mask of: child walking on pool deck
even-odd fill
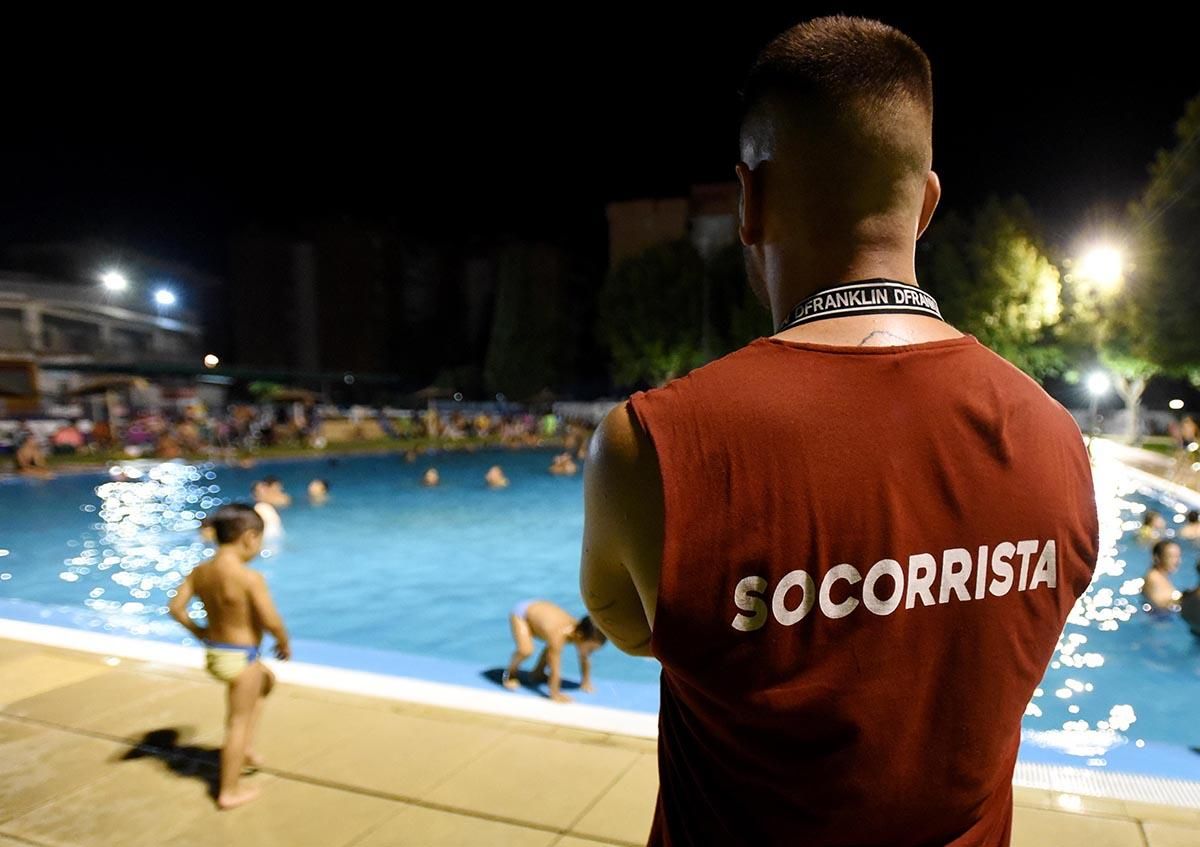
[[[253,750],[253,739],[265,698],[275,683],[274,674],[259,660],[262,635],[265,630],[276,639],[275,656],[283,661],[291,658],[288,635],[262,575],[246,566],[262,551],[264,522],[253,508],[239,503],[221,507],[209,521],[219,546],[215,558],[194,568],[181,585],[169,606],[170,614],[206,646],[206,668],[211,675],[228,685],[226,732],[220,758],[220,778],[217,807],[228,810],[257,798],[259,789],[238,787],[243,764],[262,764]],[[207,616],[208,628],[199,627],[186,613],[194,596],[202,602]]]

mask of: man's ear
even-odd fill
[[[743,245],[750,246],[760,243],[763,237],[763,194],[761,182],[763,163],[756,169],[752,169],[746,162],[740,162],[736,165],[735,170],[740,187],[739,206],[739,236]]]
[[[927,173],[925,180],[923,203],[920,217],[918,222],[917,239],[921,238],[926,230],[932,218],[941,196],[941,189],[940,180],[937,174],[932,170]]]

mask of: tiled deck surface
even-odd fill
[[[654,742],[291,686],[280,686],[266,708],[259,746],[269,765],[249,779],[263,787],[261,799],[233,812],[217,813],[208,794],[221,734],[222,688],[199,673],[124,660],[113,667],[101,657],[0,639],[0,847],[19,845],[278,847],[382,847],[460,845],[491,847],[576,847],[643,844],[656,795]],[[1018,789],[1014,844],[1024,847],[1178,847],[1200,845],[1200,810],[1145,806]]]

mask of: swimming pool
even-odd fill
[[[280,476],[296,503],[282,512],[287,534],[281,546],[260,562],[294,638],[297,659],[495,688],[495,673],[510,656],[507,612],[517,600],[542,596],[580,614],[577,574],[582,517],[582,477],[554,477],[547,474],[550,452],[445,453],[410,464],[395,456],[262,463],[250,470],[206,465],[136,463],[124,466],[128,482],[98,474],[0,482],[0,615],[183,644],[190,640],[164,613],[169,592],[208,551],[196,532],[200,514],[229,499],[245,499],[252,481],[268,473]],[[1022,757],[1043,755],[1101,768],[1145,748],[1168,747],[1177,753],[1200,743],[1193,718],[1200,695],[1200,643],[1179,619],[1157,620],[1141,612],[1138,590],[1150,556],[1131,533],[1145,508],[1159,509],[1170,521],[1189,506],[1106,463],[1096,467],[1102,550],[1097,577],[1072,614],[1053,661],[1026,714]],[[609,646],[594,661],[598,692],[585,702],[643,711],[656,711],[658,665],[652,660],[627,657]],[[331,481],[331,499],[324,507],[307,504],[303,490],[314,476]],[[486,489],[482,475],[494,462],[502,465],[513,484],[503,491]],[[1177,581],[1191,588],[1198,549],[1184,541],[1184,557]],[[441,487],[421,488],[420,477],[430,465],[440,470]],[[566,658],[563,675],[575,678],[575,660]]]

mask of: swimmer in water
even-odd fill
[[[251,487],[251,492],[254,502],[253,508],[262,520],[264,525],[263,535],[269,542],[278,539],[283,533],[283,523],[275,504],[272,500],[279,501],[271,495],[272,489],[269,483],[265,480],[254,483]]]
[[[489,487],[495,489],[508,487],[509,483],[508,479],[504,474],[502,468],[497,465],[493,465],[488,471],[485,476],[485,480]]]
[[[314,505],[323,505],[328,501],[329,491],[329,484],[327,480],[321,479],[315,479],[309,482],[307,489],[307,493],[310,503]]]
[[[566,476],[575,475],[578,471],[578,467],[570,453],[565,452],[555,456],[549,469],[549,473],[553,475]]]
[[[1138,540],[1143,543],[1147,543],[1159,540],[1166,528],[1166,521],[1160,513],[1154,510],[1147,510],[1144,515],[1142,525],[1138,531]]]
[[[422,485],[425,487],[437,487],[440,483],[440,475],[436,468],[429,468],[424,474],[422,480]]]
[[[1189,510],[1186,515],[1186,521],[1184,525],[1178,532],[1178,537],[1188,540],[1200,540],[1200,513],[1196,510]]]
[[[271,475],[264,477],[252,486],[252,494],[256,501],[268,503],[276,508],[285,508],[291,505],[291,496],[285,491],[282,483],[278,477]]]
[[[1151,611],[1162,612],[1171,611],[1180,596],[1172,582],[1170,576],[1178,569],[1181,557],[1181,551],[1179,545],[1173,541],[1163,540],[1156,543],[1153,548],[1151,566],[1145,576],[1142,590],[1143,596]]]

